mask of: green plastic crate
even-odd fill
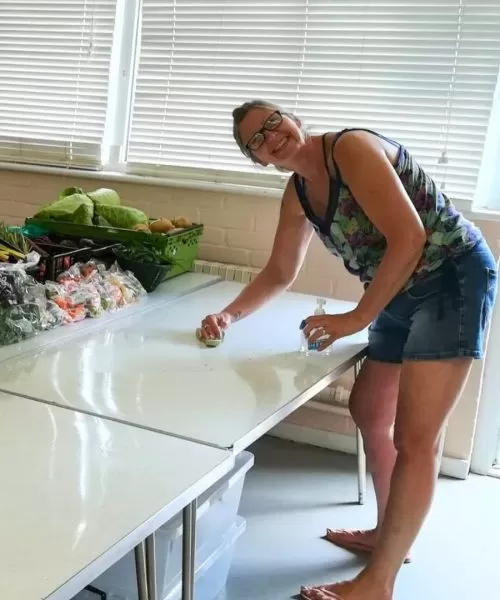
[[[162,251],[163,258],[167,261],[172,261],[173,266],[166,275],[165,279],[169,279],[187,271],[192,271],[195,259],[197,258],[199,241],[203,232],[203,224],[196,224],[179,231],[167,234],[148,233],[113,227],[83,225],[53,220],[44,220],[27,218],[23,230],[29,236],[30,229],[39,236],[41,230],[48,233],[100,240],[106,241],[144,243],[151,245]]]

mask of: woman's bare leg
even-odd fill
[[[375,529],[350,531],[340,530],[327,530],[327,539],[333,543],[350,550],[368,552],[372,550],[376,542],[378,532],[382,523],[388,499],[391,477],[396,457],[396,452],[393,442],[393,430],[395,418],[401,368],[400,364],[378,362],[366,359],[354,384],[350,397],[350,411],[355,422],[361,431],[363,437],[368,469],[371,473],[377,501],[377,523]]]
[[[421,361],[405,362],[402,367],[394,438],[398,454],[393,472],[389,497],[382,526],[369,564],[355,580],[304,590],[302,596],[310,600],[391,600],[397,575],[406,555],[422,526],[429,510],[434,494],[438,472],[440,443],[448,417],[461,394],[473,360],[465,358],[425,362]]]

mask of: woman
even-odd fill
[[[391,600],[396,577],[422,525],[430,507],[438,471],[438,452],[445,424],[465,384],[473,360],[483,357],[484,336],[496,295],[496,267],[494,258],[479,230],[461,215],[403,146],[370,130],[352,129],[318,135],[306,135],[298,118],[265,101],[253,101],[233,110],[234,136],[241,151],[253,161],[293,172],[285,190],[271,257],[262,272],[222,312],[204,317],[201,327],[206,337],[218,337],[234,322],[247,316],[292,284],[300,269],[314,231],[333,254],[342,258],[346,268],[364,283],[365,292],[354,310],[344,314],[307,317],[304,331],[311,341],[328,333],[324,347],[369,326],[369,352],[349,398],[351,414],[362,433],[377,500],[378,522],[374,530],[353,532],[327,531],[329,540],[343,547],[372,553],[367,567],[352,581],[301,590],[307,599]]]

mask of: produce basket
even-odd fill
[[[194,262],[197,257],[199,241],[203,232],[203,224],[195,224],[184,229],[178,229],[166,234],[150,233],[106,226],[91,226],[53,220],[44,220],[29,218],[25,220],[24,233],[29,236],[30,229],[66,236],[83,237],[101,241],[120,242],[124,243],[131,242],[135,244],[142,243],[156,247],[160,251],[164,261],[173,263],[164,277],[168,279],[193,269]]]
[[[154,291],[158,286],[161,283],[167,279],[169,274],[175,265],[171,264],[163,264],[142,262],[130,259],[120,255],[118,251],[115,251],[116,259],[119,266],[124,270],[130,270],[139,281],[148,293]]]
[[[67,270],[74,264],[78,262],[86,262],[93,258],[104,261],[108,268],[114,259],[113,249],[119,244],[113,244],[90,246],[85,246],[78,248],[70,247],[56,243],[36,243],[36,248],[43,252],[36,267],[29,271],[30,275],[43,284],[46,281],[56,281],[58,276]]]

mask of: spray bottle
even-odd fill
[[[329,355],[331,351],[331,346],[326,347],[323,351],[319,351],[318,347],[323,340],[328,338],[328,335],[322,336],[313,342],[309,342],[302,330],[301,336],[302,336],[301,340],[300,351],[305,354],[308,355],[312,353],[319,353],[323,355]],[[313,315],[325,315],[326,313],[325,308],[326,300],[318,297],[317,301],[317,305]],[[311,335],[317,330],[313,329],[310,334]],[[305,324],[304,321],[301,325],[301,330]]]

